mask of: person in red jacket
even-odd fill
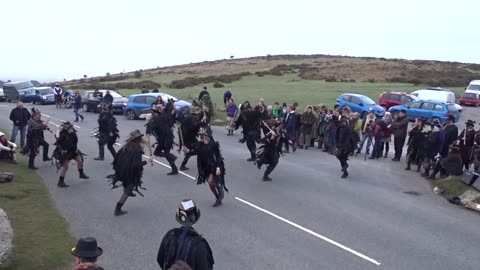
[[[391,141],[392,129],[392,120],[391,113],[389,112],[385,112],[385,114],[382,120],[385,124],[386,127],[384,131],[384,135],[383,139],[381,143],[381,153],[385,150],[384,158],[387,158],[388,156],[389,149],[389,145]]]

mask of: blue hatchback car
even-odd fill
[[[344,93],[337,98],[335,108],[339,108],[340,110],[347,106],[351,108],[352,112],[358,112],[362,117],[372,110],[373,110],[376,116],[381,117],[383,116],[385,112],[383,108],[375,103],[372,99],[367,96],[359,94],[349,93]]]
[[[124,116],[125,114],[128,120],[132,120],[138,118],[142,114],[150,113],[151,111],[152,105],[156,100],[158,96],[162,96],[165,107],[169,99],[173,99],[174,101],[177,118],[179,118],[186,113],[183,113],[192,107],[192,103],[182,100],[180,100],[172,96],[165,93],[146,93],[144,94],[138,94],[130,96],[126,105],[123,109]]]
[[[459,121],[460,115],[454,103],[446,103],[438,101],[428,100],[418,100],[420,101],[415,101],[405,104],[391,107],[389,111],[393,116],[398,113],[402,109],[406,111],[407,118],[411,121],[413,121],[417,118],[423,118],[427,120],[427,122],[438,121],[443,124],[447,122],[450,115],[452,115],[456,118],[455,122]]]

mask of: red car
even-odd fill
[[[378,104],[383,107],[387,110],[391,107],[399,105],[402,105],[413,101],[420,100],[416,96],[402,92],[384,92],[380,94]]]
[[[461,97],[459,101],[460,106],[461,105],[465,105],[478,106],[480,105],[480,92],[478,91],[472,91],[466,90],[464,94]]]

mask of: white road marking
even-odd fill
[[[381,263],[365,255],[345,246],[328,238],[317,233],[311,230],[297,224],[289,220],[279,216],[271,212],[253,204],[247,201],[237,197],[235,199],[262,212],[269,215],[290,225],[307,233],[325,241],[340,248],[357,256],[378,266],[381,264]]]
[[[171,169],[171,167],[170,166],[159,161],[153,158],[152,157],[153,162],[154,162],[167,168]],[[179,171],[179,174],[184,175],[184,176],[193,180],[196,180],[196,178],[181,171]],[[119,143],[115,143],[115,145],[120,146],[122,146],[123,145]],[[149,159],[149,156],[145,155],[143,155],[144,158]]]

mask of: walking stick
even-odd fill
[[[181,149],[181,147],[186,147],[185,146],[183,136],[181,127],[181,123],[178,127],[178,130],[180,139],[180,143],[181,145],[180,149]],[[180,150],[178,151],[180,152]]]
[[[149,151],[150,159],[151,166],[153,166],[153,159],[152,148],[150,139],[150,135],[148,135],[147,138],[148,147]]]

